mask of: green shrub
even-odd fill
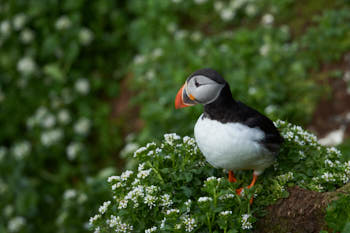
[[[263,208],[281,198],[289,196],[286,187],[296,185],[309,189],[319,191],[332,191],[350,180],[350,162],[343,161],[343,157],[337,149],[323,147],[318,144],[315,136],[305,131],[300,127],[277,120],[277,125],[286,141],[275,163],[260,176],[256,185],[251,189],[244,189],[243,195],[236,195],[236,188],[247,186],[252,178],[251,172],[241,172],[237,174],[238,183],[229,183],[223,170],[213,168],[206,163],[197,146],[194,139],[186,136],[182,138],[175,134],[166,134],[160,144],[150,143],[136,151],[134,155],[138,162],[138,168],[134,170],[127,170],[119,176],[110,176],[108,181],[112,190],[112,198],[102,204],[96,216],[89,218],[95,232],[154,232],[245,232],[253,228],[254,222],[264,213]],[[254,205],[249,205],[249,199],[254,196]]]
[[[335,201],[334,201],[328,206],[325,219],[326,219],[327,225],[331,230],[332,228],[332,232],[342,232],[344,233],[349,232],[350,228],[350,211],[349,213],[350,205],[350,195],[342,195],[340,198]]]
[[[194,108],[173,112],[174,98],[177,91],[191,73],[200,68],[210,67],[219,71],[229,83],[234,97],[243,102],[276,119],[284,119],[297,124],[304,124],[308,123],[320,95],[325,94],[325,89],[316,84],[317,74],[322,63],[337,61],[350,47],[348,34],[350,30],[349,22],[350,12],[343,1],[337,1],[343,7],[335,10],[325,8],[317,15],[306,17],[314,20],[305,23],[312,26],[304,29],[304,33],[295,38],[289,26],[278,21],[284,15],[290,15],[289,11],[297,1],[286,0],[276,1],[271,0],[255,1],[194,1],[171,1],[155,0],[151,1],[133,0],[129,3],[130,11],[137,16],[130,26],[129,37],[138,50],[129,71],[134,74],[132,86],[139,91],[134,100],[141,108],[141,117],[145,122],[146,127],[139,136],[140,141],[146,142],[151,138],[159,138],[166,132],[176,132],[186,135],[192,134],[192,127],[201,109]],[[300,15],[291,15],[290,22],[295,18],[300,19]],[[233,15],[223,16],[231,12]]]
[[[0,232],[85,232],[84,224],[98,199],[103,199],[106,194],[107,186],[97,174],[103,167],[114,165],[113,155],[120,149],[122,142],[119,129],[110,120],[110,108],[108,100],[118,95],[119,80],[125,72],[124,68],[130,53],[127,42],[122,42],[126,32],[126,26],[123,4],[106,0],[90,1],[53,0],[43,1],[31,0],[27,1],[1,1],[0,6],[0,113],[0,122],[1,126],[0,143]],[[86,200],[87,195],[96,195],[96,200]]]

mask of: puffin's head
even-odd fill
[[[178,92],[175,101],[175,107],[176,109],[184,107],[192,106],[196,104],[201,104],[205,105],[211,103],[217,99],[223,87],[225,86],[226,82],[219,73],[212,69],[208,68],[204,68],[196,71],[188,77],[185,83]]]

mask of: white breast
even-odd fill
[[[265,136],[264,132],[258,128],[251,128],[240,123],[222,123],[218,121],[205,118],[201,116],[195,125],[194,132],[197,144],[208,162],[215,167],[220,168],[224,168],[229,170],[254,169],[257,174],[262,173],[265,168],[272,164],[274,157],[265,147],[261,145],[258,141],[262,140]]]

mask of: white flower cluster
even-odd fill
[[[287,173],[276,177],[277,181],[278,180],[283,184],[285,184],[290,181],[294,179],[294,175],[293,172],[289,172]]]
[[[223,200],[232,199],[236,196],[235,195],[231,193],[227,194],[225,194],[220,196],[219,199],[219,200]]]
[[[244,214],[243,213],[241,222],[242,226],[242,229],[246,230],[247,229],[252,229],[252,227],[253,227],[251,222],[249,221],[250,215],[251,214]]]
[[[91,122],[88,118],[84,117],[82,118],[81,118],[76,122],[74,126],[74,130],[77,134],[82,135],[86,135],[89,131],[91,126]]]
[[[115,232],[119,232],[123,233],[132,232],[133,230],[133,226],[122,222],[121,218],[118,216],[111,215],[109,219],[106,220],[106,222],[110,228],[113,228]]]
[[[282,131],[281,134],[286,140],[295,142],[301,146],[303,146],[307,144],[311,146],[317,147],[318,145],[316,136],[302,129],[302,127],[288,123],[285,122],[281,120],[277,120],[275,123],[276,127],[282,126],[286,126],[289,130],[286,132]]]
[[[199,203],[204,202],[211,202],[212,200],[212,198],[210,197],[200,197],[198,200]]]
[[[8,231],[11,232],[18,232],[23,228],[26,223],[25,217],[24,219],[22,216],[17,216],[13,218],[8,222]]]
[[[188,232],[192,232],[197,226],[196,221],[195,219],[188,216],[184,216],[186,217],[183,217],[182,222],[183,223],[185,227],[185,231]]]
[[[102,217],[101,216],[100,214],[97,214],[92,217],[90,217],[89,222],[90,225],[92,226],[96,220],[97,220]]]
[[[75,84],[75,90],[80,94],[84,95],[88,94],[90,89],[90,85],[88,80],[84,78],[81,78],[77,80]]]
[[[65,191],[63,195],[63,198],[66,200],[75,198],[77,195],[77,191],[74,189],[69,189]]]
[[[71,22],[71,21],[68,16],[64,15],[63,15],[59,18],[58,18],[55,24],[55,26],[57,30],[64,30],[70,28],[72,23]]]
[[[321,178],[325,180],[327,182],[334,182],[336,181],[335,178],[333,174],[328,172],[325,172],[325,173],[321,175]]]
[[[186,212],[189,213],[191,209],[192,201],[193,200],[189,199],[184,203],[186,207]]]
[[[69,144],[66,149],[67,156],[69,160],[74,160],[79,152],[82,150],[83,145],[79,142],[73,142]]]
[[[164,138],[166,143],[172,146],[174,145],[174,142],[181,139],[181,137],[175,133],[171,133],[167,134],[164,134]]]
[[[141,147],[135,151],[133,156],[136,157],[140,154],[149,149],[152,147],[156,146],[157,145],[153,142],[149,143],[144,147]]]
[[[161,202],[161,206],[166,207],[170,207],[173,203],[169,194],[163,194],[160,198]]]
[[[51,146],[55,144],[63,138],[63,131],[60,129],[50,129],[46,131],[44,131],[41,135],[41,143],[45,146]]]
[[[224,1],[215,1],[214,3],[214,7],[216,11],[220,16],[223,21],[232,21],[239,10],[243,9],[248,16],[252,16],[256,15],[257,11],[257,7],[254,1],[252,0],[234,0],[236,1],[231,1],[227,4],[224,3]]]
[[[36,63],[32,57],[24,57],[20,59],[17,64],[17,68],[18,72],[24,75],[29,75],[33,74],[36,70],[37,66]]]
[[[104,214],[107,210],[109,206],[111,203],[111,201],[107,201],[105,202],[104,202],[102,206],[99,207],[99,212],[102,214]]]
[[[226,211],[222,211],[219,213],[221,216],[225,216],[233,214],[232,213],[232,211],[228,210]]]
[[[166,215],[170,215],[174,213],[179,213],[180,212],[179,209],[178,209],[172,208],[174,209],[170,209],[166,210]]]
[[[205,182],[206,185],[207,183],[215,181],[216,183],[220,183],[222,180],[222,178],[221,177],[217,178],[219,177],[210,176],[212,177],[208,177]]]
[[[154,226],[150,228],[145,230],[145,233],[149,233],[154,232],[158,229],[156,228],[158,227]]]
[[[22,141],[17,143],[13,146],[12,151],[13,154],[16,159],[20,160],[27,156],[30,152],[31,148],[31,144],[27,141]]]

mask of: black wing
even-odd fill
[[[265,137],[261,142],[266,148],[273,152],[278,152],[280,148],[280,146],[283,142],[284,141],[280,134],[278,130],[270,119],[264,115],[244,104],[245,103],[238,102],[240,111],[239,114],[242,122],[248,126],[252,128],[258,127],[259,128],[265,133]]]

